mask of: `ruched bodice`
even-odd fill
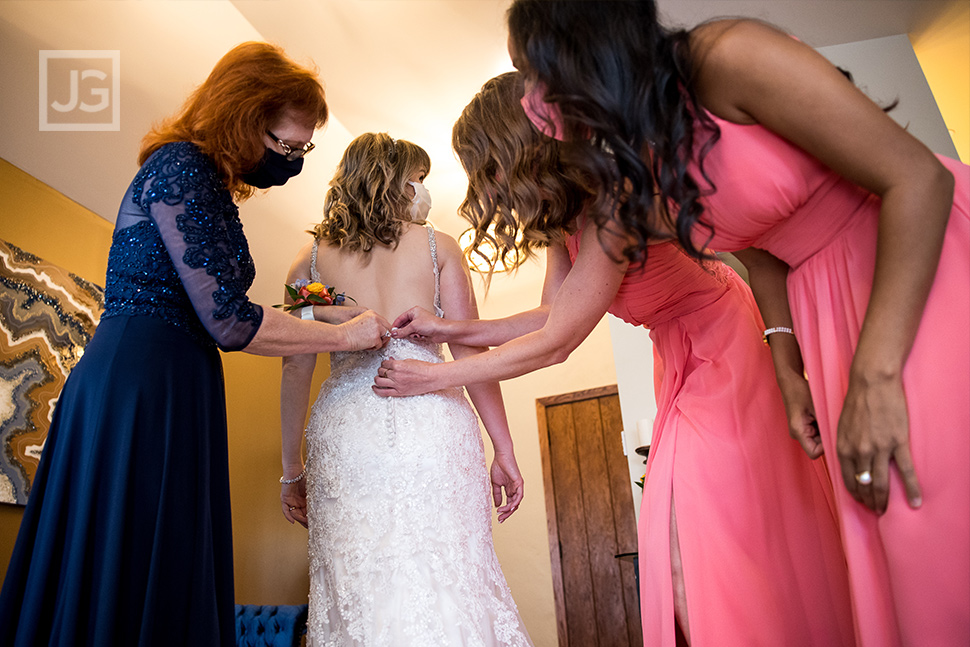
[[[706,211],[702,221],[714,226],[714,237],[708,245],[717,251],[735,251],[749,247],[767,250],[793,267],[798,267],[808,258],[861,223],[856,219],[871,220],[878,211],[879,199],[833,172],[801,149],[759,125],[739,125],[714,117],[722,136],[705,161],[705,168],[717,190],[703,201]],[[729,222],[731,226],[721,226],[721,222]]]
[[[688,315],[711,304],[721,297],[728,289],[727,269],[722,263],[710,261],[698,261],[688,256],[680,247],[673,243],[650,245],[646,262],[642,266],[631,268],[624,278],[614,300],[609,309],[610,313],[633,325],[640,325],[652,329],[670,320]],[[579,244],[579,235],[574,235],[569,238],[568,246],[571,260],[575,260]]]

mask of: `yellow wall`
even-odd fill
[[[99,285],[104,285],[107,256],[110,243],[111,225],[98,216],[0,158],[0,238]],[[9,504],[0,504],[0,577],[5,575],[22,515],[23,507]]]
[[[910,34],[911,43],[949,131],[960,158],[965,163],[970,163],[970,1],[958,0],[950,3],[946,11],[937,17],[932,24]]]
[[[306,531],[301,527],[291,527],[283,521],[279,503],[280,448],[277,395],[279,388],[280,360],[236,353],[223,355],[226,375],[236,591],[236,600],[244,603],[304,604],[308,587],[306,568]],[[99,285],[103,285],[112,229],[110,223],[0,158],[0,238]],[[5,575],[24,508],[0,503],[0,580]],[[326,376],[326,365],[318,368],[317,384]]]

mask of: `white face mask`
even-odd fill
[[[432,206],[432,201],[430,193],[421,182],[408,182],[414,189],[415,193],[410,210],[411,217],[416,221],[421,221],[426,220]]]

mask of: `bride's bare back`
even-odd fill
[[[342,250],[321,241],[318,249],[317,268],[321,281],[354,298],[360,306],[372,309],[391,321],[398,315],[417,304],[433,312],[435,290],[433,265],[429,244],[428,228],[409,223],[404,225],[404,231],[396,248],[377,245],[368,252],[353,252]]]

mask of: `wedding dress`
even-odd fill
[[[491,532],[490,486],[477,416],[459,387],[407,398],[381,398],[370,389],[381,362],[388,358],[443,362],[441,344],[392,339],[382,351],[331,352],[331,371],[312,409],[306,432],[310,573],[308,644],[314,647],[344,647],[531,646],[494,551]],[[434,229],[427,228],[434,269],[436,313],[441,317]],[[311,262],[311,278],[318,282],[315,245]]]

